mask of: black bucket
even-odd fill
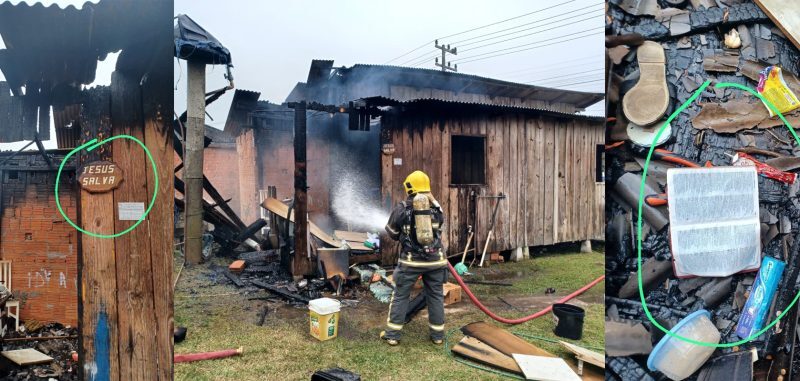
[[[568,304],[554,304],[552,309],[556,321],[556,325],[554,332],[557,336],[575,340],[580,340],[582,336],[583,324],[585,312],[582,308]]]

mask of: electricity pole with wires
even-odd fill
[[[457,55],[457,48],[455,47],[451,49],[449,44],[447,45],[439,45],[437,40],[435,40],[435,48],[441,50],[442,54],[441,65],[438,58],[435,59],[435,65],[441,67],[443,71],[450,71],[457,72],[457,63],[453,68],[446,60],[446,53],[451,53],[449,54]]]

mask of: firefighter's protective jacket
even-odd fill
[[[444,225],[444,216],[440,205],[429,192],[425,194],[430,198],[431,212],[431,217],[434,235],[433,243],[426,246],[419,244],[416,239],[412,202],[413,196],[398,204],[393,210],[385,228],[390,237],[400,242],[401,250],[398,263],[410,267],[441,267],[446,265],[447,261],[444,255],[441,237],[441,231]]]

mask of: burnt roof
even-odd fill
[[[307,94],[306,88],[315,87],[329,81],[344,81],[363,78],[373,81],[381,81],[387,84],[423,88],[433,88],[462,93],[474,93],[487,95],[491,97],[505,97],[570,104],[577,108],[582,109],[603,99],[605,94],[551,88],[507,81],[475,75],[422,68],[417,68],[387,65],[356,64],[351,67],[342,67],[334,69],[323,78],[321,73],[327,68],[331,68],[334,62],[326,60],[312,60],[307,83],[299,83],[291,93],[287,101],[295,101],[298,96],[303,96]],[[388,94],[364,94],[365,96],[382,95]]]
[[[222,130],[213,127],[205,124],[205,132],[204,130],[205,137],[211,139],[211,145],[227,145],[236,143],[236,138],[232,135]]]
[[[18,95],[21,87],[30,84],[38,87],[40,82],[53,87],[60,84],[78,85],[94,83],[97,61],[105,59],[106,55],[149,40],[161,32],[162,25],[172,13],[171,1],[102,0],[96,4],[86,2],[79,9],[71,5],[63,9],[54,4],[46,7],[40,3],[30,5],[24,2],[15,5],[8,1],[0,3],[0,32],[6,48],[0,50],[0,68],[13,91]]]
[[[227,64],[232,64],[230,51],[224,46],[211,34],[187,15],[180,14],[176,17],[177,21],[174,29],[175,51],[175,57],[189,61],[200,62],[208,65]]]
[[[601,116],[594,116],[561,112],[537,108],[516,106],[488,104],[486,103],[446,100],[431,98],[408,100],[404,101],[380,96],[376,97],[370,97],[361,99],[371,106],[388,106],[397,107],[404,111],[460,111],[461,115],[466,107],[472,112],[480,111],[487,112],[513,112],[549,116],[559,118],[565,118],[598,122],[602,122],[606,119]]]

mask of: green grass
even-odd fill
[[[385,320],[388,306],[377,302],[368,293],[359,293],[360,303],[354,307],[344,307],[341,313],[339,338],[320,343],[308,334],[307,311],[286,306],[281,303],[246,300],[250,296],[233,294],[237,290],[231,286],[213,285],[204,266],[184,269],[176,292],[175,311],[176,325],[188,326],[187,340],[175,346],[175,353],[185,353],[244,347],[244,356],[225,359],[175,365],[175,380],[308,380],[314,370],[338,366],[359,373],[364,380],[498,380],[507,378],[457,363],[441,348],[428,342],[425,311],[406,326],[401,344],[395,348],[388,346],[377,338]],[[582,286],[603,273],[603,255],[598,253],[582,254],[563,253],[538,257],[518,263],[502,264],[475,270],[476,278],[484,275],[513,274],[513,278],[493,280],[514,283],[513,287],[485,286],[475,285],[472,289],[495,313],[512,318],[529,314]],[[462,302],[446,308],[446,330],[457,329],[450,338],[451,346],[462,337],[457,328],[474,321],[488,321],[515,332],[555,339],[552,331],[554,324],[550,314],[518,326],[506,326],[493,322],[463,297]],[[602,283],[574,301],[586,309],[583,339],[574,343],[591,347],[603,347],[604,304]],[[571,357],[555,343],[528,339],[535,345],[565,358]],[[270,311],[264,327],[256,326],[257,316],[264,306],[270,306]],[[545,296],[543,290],[548,287],[556,288],[556,296]],[[497,295],[515,305],[516,309],[501,302]],[[225,295],[204,298],[202,295]]]

